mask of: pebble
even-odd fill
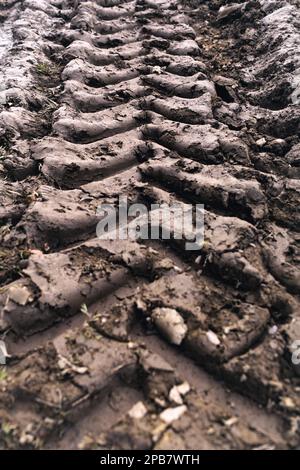
[[[256,145],[261,147],[265,145],[267,142],[265,138],[262,138],[256,141]]]
[[[177,310],[169,308],[155,308],[152,313],[152,320],[156,326],[171,344],[180,345],[185,337],[188,330],[186,325],[182,317]]]
[[[209,339],[210,342],[216,346],[220,345],[221,343],[218,337],[213,331],[209,330],[206,334],[208,339]]]

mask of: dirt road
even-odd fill
[[[48,449],[280,449],[299,447],[300,384],[295,341],[300,340],[299,282],[300,42],[299,1],[264,0],[244,2],[181,0],[78,0],[2,0],[0,6],[0,311],[0,352],[6,365],[0,366],[0,448]],[[205,204],[205,237],[202,249],[187,252],[179,239],[158,241],[102,240],[96,237],[99,204],[119,205],[119,195],[127,196],[129,203]]]

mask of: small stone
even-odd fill
[[[28,303],[33,301],[32,297],[32,293],[25,287],[18,287],[12,286],[9,290],[9,299],[22,306],[24,306]]]
[[[183,404],[183,400],[182,397],[186,395],[190,390],[190,385],[186,382],[182,383],[182,384],[172,387],[169,394],[169,399],[175,403],[179,405]]]
[[[282,139],[274,139],[270,144],[270,145],[274,151],[284,149],[287,145],[286,141]]]
[[[34,438],[33,436],[29,434],[23,433],[20,438],[19,442],[21,445],[32,444],[34,442]]]
[[[218,20],[221,20],[226,19],[235,14],[239,12],[241,13],[244,9],[247,3],[248,2],[245,2],[240,4],[238,3],[234,3],[230,5],[224,6],[223,6],[219,9],[218,16]]]
[[[269,331],[268,329],[270,335],[275,335],[277,333],[278,329],[279,328],[275,325],[271,327],[270,326]]]
[[[177,388],[180,394],[184,396],[189,392],[191,388],[190,387],[189,383],[187,382],[185,382],[177,386]]]
[[[175,265],[174,266],[173,268],[176,272],[181,273],[182,273],[182,269],[179,267]]]
[[[165,258],[161,260],[156,264],[156,267],[161,269],[170,270],[174,268],[174,264],[173,263],[170,259],[166,258]]]
[[[158,442],[159,438],[160,439],[167,427],[167,424],[163,422],[159,422],[161,423],[152,431],[152,439],[154,443]]]
[[[224,421],[225,426],[230,427],[231,427],[238,422],[238,418],[237,417],[233,417],[231,418],[230,418]]]
[[[153,399],[155,400],[154,401],[159,407],[164,408],[168,405],[167,404],[166,401],[162,398],[157,397]]]
[[[180,393],[179,392],[177,387],[175,386],[170,390],[169,395],[169,399],[175,403],[179,405],[181,405],[183,404],[183,400]]]
[[[295,409],[296,407],[296,406],[293,400],[289,397],[282,397],[281,400],[282,405],[286,407],[287,408],[291,409]]]
[[[154,66],[152,70],[153,72],[153,73],[157,74],[161,74],[162,72],[161,67],[159,66]]]
[[[260,139],[256,141],[256,145],[260,147],[264,146],[267,142],[265,138],[260,138]]]
[[[8,354],[7,350],[6,345],[4,341],[0,341],[0,365],[4,365],[6,363],[6,359],[10,357],[12,357]]]

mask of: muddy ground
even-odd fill
[[[234,3],[223,0],[134,0],[1,0],[0,7],[0,319],[1,358],[7,362],[0,369],[0,448],[5,449],[284,449],[299,448],[300,367],[292,359],[296,339],[300,341],[299,274],[300,76],[300,17],[298,0],[253,0]],[[117,204],[120,193],[135,203],[203,203],[205,207],[205,242],[197,252],[187,252],[180,241],[106,241],[96,238],[99,203]]]

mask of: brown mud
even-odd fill
[[[7,349],[6,366],[0,366],[0,449],[288,449],[300,446],[300,368],[292,362],[293,342],[300,339],[299,214],[300,110],[299,3],[291,0],[255,0],[233,3],[223,0],[93,0],[1,0],[0,13],[0,337]],[[186,252],[181,241],[105,241],[96,238],[99,203],[118,205],[119,195],[126,195],[130,202],[205,204],[205,240],[202,250]]]

